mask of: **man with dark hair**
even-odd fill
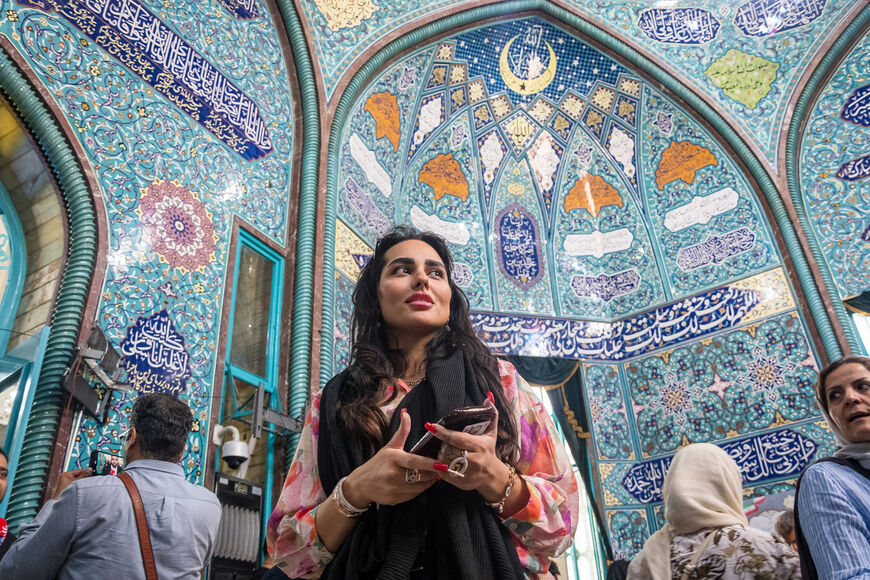
[[[215,495],[204,488],[187,482],[180,462],[192,424],[190,408],[169,394],[147,394],[139,397],[130,414],[130,428],[121,436],[125,449],[125,474],[129,474],[141,496],[158,576],[162,579],[198,580],[212,555],[220,520],[221,508]],[[120,477],[93,477],[90,468],[61,473],[53,498],[46,503],[33,522],[22,527],[18,539],[0,564],[0,578],[57,578],[61,580],[103,578],[146,579],[131,499]]]
[[[797,550],[797,546],[795,529],[794,512],[791,510],[786,510],[780,514],[775,522],[775,529],[778,535],[787,543]]]

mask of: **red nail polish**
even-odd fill
[[[401,411],[402,415],[407,415],[407,409],[405,408],[404,407]]]
[[[437,427],[434,425],[428,422],[426,422],[424,426],[429,431],[434,434],[437,433]]]
[[[436,462],[432,465],[436,471],[440,471],[445,472],[448,470],[448,465],[443,463]]]
[[[491,391],[487,393],[487,397],[488,397],[490,402],[494,404],[494,397]]]

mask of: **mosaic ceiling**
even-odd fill
[[[580,359],[605,518],[617,557],[631,557],[661,522],[661,479],[675,450],[691,442],[711,441],[722,445],[742,465],[747,495],[791,490],[795,476],[816,454],[830,451],[831,442],[811,401],[817,359],[765,216],[749,183],[720,145],[693,117],[639,77],[552,23],[532,17],[469,30],[415,51],[380,73],[357,98],[342,132],[337,191],[335,370],[347,363],[351,291],[376,239],[393,224],[407,222],[445,236],[456,260],[454,276],[470,297],[476,331],[498,353]],[[761,453],[772,446],[781,454]]]
[[[752,0],[741,2],[723,2],[704,0],[688,3],[677,0],[657,3],[566,0],[567,7],[588,18],[597,26],[641,49],[676,75],[691,84],[698,93],[712,98],[736,126],[742,129],[776,171],[780,136],[789,101],[799,80],[820,48],[838,28],[847,23],[857,4],[854,0]],[[451,7],[480,5],[476,2],[369,0],[351,3],[332,3],[321,0],[310,0],[301,3],[326,93],[331,97],[340,78],[346,73],[363,50],[400,27]]]

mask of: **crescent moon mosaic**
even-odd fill
[[[509,58],[510,48],[519,35],[510,39],[505,45],[501,52],[499,63],[500,74],[505,83],[512,91],[524,95],[532,95],[545,89],[555,77],[557,69],[557,60],[555,52],[548,42],[544,41],[549,54],[548,66],[539,75],[526,79],[517,76],[510,67]],[[531,57],[528,67],[531,71],[533,62],[541,63],[536,51]]]

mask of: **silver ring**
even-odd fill
[[[422,475],[420,469],[406,469],[405,472],[404,481],[409,484],[420,483],[422,479]]]
[[[461,455],[452,460],[448,467],[447,473],[453,476],[462,478],[468,467],[468,462],[467,458],[468,450],[462,450]]]

